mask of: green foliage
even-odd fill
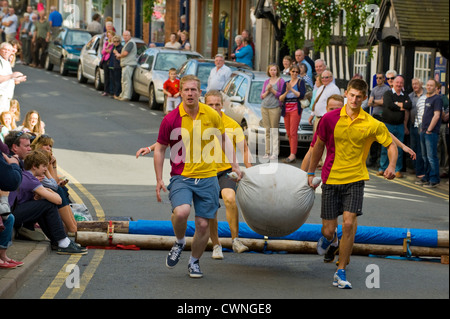
[[[365,29],[369,14],[368,5],[373,4],[379,5],[382,0],[281,0],[277,0],[274,6],[282,22],[285,26],[286,33],[284,39],[291,51],[303,47],[305,39],[305,22],[308,21],[308,28],[311,29],[315,51],[323,51],[327,45],[329,45],[333,27],[336,22],[342,9],[345,13],[345,20],[344,27],[346,31],[346,37],[349,54],[353,54],[357,48],[360,37],[360,31]]]

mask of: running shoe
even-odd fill
[[[190,263],[189,262],[188,268],[189,276],[192,278],[201,278],[203,277],[203,273],[202,272],[200,269],[199,262],[199,260],[194,261],[196,262]]]
[[[323,235],[319,240],[317,246],[317,251],[319,255],[325,255],[328,250],[330,246],[334,241],[337,236],[337,233],[335,232],[332,240],[330,241],[328,241]]]
[[[330,245],[328,250],[327,251],[324,256],[324,262],[326,263],[330,263],[334,261],[335,257],[335,256],[339,251],[339,243],[337,239],[337,242]]]
[[[341,269],[338,269],[336,273],[334,275],[333,286],[335,286],[341,289],[352,289],[352,287],[351,283],[347,281],[346,277],[346,273],[345,270]]]
[[[235,238],[232,242],[232,248],[234,252],[238,253],[242,253],[249,250],[249,248],[240,241],[239,238]]]
[[[168,268],[172,268],[175,267],[178,262],[182,252],[185,246],[184,244],[179,244],[175,242],[168,255],[166,261],[166,265]]]
[[[212,257],[213,259],[217,259],[219,260],[224,258],[222,251],[222,246],[220,245],[215,245],[213,248]]]

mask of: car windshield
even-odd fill
[[[249,90],[248,102],[252,104],[261,104],[261,97],[260,97],[262,90],[264,82],[262,81],[252,81],[250,91]]]
[[[187,60],[193,58],[198,58],[198,56],[196,55],[185,54],[175,53],[160,53],[157,57],[154,69],[160,71],[167,71],[172,68],[174,68],[179,69],[182,64]]]
[[[201,83],[207,83],[211,71],[214,66],[214,64],[199,64],[198,68],[197,77],[200,79]]]
[[[87,32],[81,32],[71,31],[70,33],[69,31],[64,41],[64,44],[68,45],[77,46],[83,46],[88,42],[89,42],[92,36]]]

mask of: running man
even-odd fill
[[[190,277],[195,278],[203,277],[199,264],[199,260],[205,250],[209,237],[209,220],[215,218],[219,206],[219,186],[217,178],[217,170],[215,162],[210,160],[210,147],[215,144],[214,138],[225,141],[222,145],[222,149],[231,161],[233,171],[237,173],[239,181],[242,174],[236,161],[232,144],[225,133],[225,129],[221,118],[217,112],[208,106],[198,102],[201,93],[200,81],[197,77],[188,75],[181,79],[180,88],[182,103],[173,111],[164,117],[161,124],[154,152],[154,163],[157,183],[156,188],[157,201],[161,201],[161,190],[166,191],[163,179],[163,168],[165,151],[170,145],[171,177],[169,187],[169,196],[172,206],[172,222],[176,240],[166,260],[166,267],[173,268],[178,262],[186,243],[185,235],[192,202],[195,209],[195,232],[192,243],[190,259],[188,269]]]
[[[234,252],[241,253],[247,251],[248,247],[243,244],[238,238],[239,232],[239,213],[236,201],[236,193],[237,185],[236,181],[226,175],[232,172],[232,168],[230,163],[227,159],[224,154],[218,157],[216,162],[218,171],[217,176],[220,188],[220,196],[224,201],[226,212],[226,218],[229,224],[232,241],[232,248]],[[249,159],[249,155],[248,148],[242,128],[238,123],[222,112],[223,100],[221,92],[216,90],[212,90],[205,94],[205,103],[218,112],[221,117],[227,134],[230,140],[233,144],[234,149],[239,148],[239,150],[244,157],[244,163],[246,168],[251,167],[251,163]],[[219,240],[218,233],[218,225],[217,218],[210,221],[210,235],[213,245],[212,259],[223,259],[222,247]]]
[[[325,255],[332,244],[337,242],[337,227],[339,214],[343,216],[341,240],[339,246],[339,263],[338,268],[334,275],[333,285],[342,288],[352,288],[351,284],[346,278],[345,268],[349,261],[357,228],[357,216],[362,215],[362,208],[364,192],[364,181],[370,178],[365,164],[372,142],[376,141],[388,149],[389,166],[384,173],[384,177],[388,179],[395,179],[395,168],[397,157],[397,146],[393,141],[385,124],[375,119],[361,109],[361,104],[366,98],[368,90],[367,82],[359,79],[354,79],[349,82],[346,93],[347,103],[343,108],[326,113],[322,119],[317,131],[318,137],[312,151],[311,160],[308,172],[309,185],[314,189],[313,180],[316,169],[325,147],[327,148],[327,156],[322,171],[322,200],[321,217],[323,221],[322,232],[323,236],[319,239],[317,249],[319,255]]]

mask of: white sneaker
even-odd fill
[[[212,258],[215,259],[220,260],[224,258],[222,251],[222,246],[220,245],[216,245],[213,247]]]
[[[242,243],[239,239],[240,238],[235,238],[232,242],[232,248],[234,252],[238,253],[242,253],[249,250],[249,248]]]
[[[333,286],[335,286],[341,289],[352,289],[352,285],[351,284],[346,278],[346,274],[345,270],[339,269],[338,269],[334,275],[333,282]]]

